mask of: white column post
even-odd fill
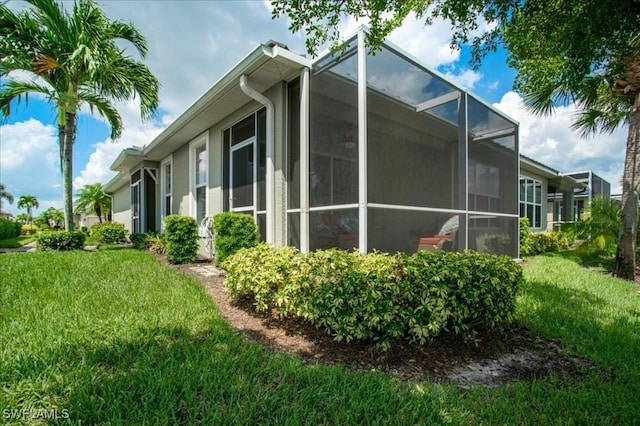
[[[368,234],[367,213],[367,204],[368,200],[367,195],[367,98],[366,94],[367,88],[367,84],[366,61],[367,53],[365,45],[365,35],[364,28],[360,27],[358,34],[358,95],[358,159],[359,193],[358,201],[359,207],[359,248],[362,253],[366,253],[368,249],[367,232]]]
[[[309,181],[309,123],[310,117],[309,113],[310,91],[309,81],[310,69],[305,67],[301,72],[300,81],[300,142],[300,234],[300,250],[304,253],[309,252]]]

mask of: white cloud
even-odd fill
[[[463,87],[464,88],[471,90],[474,88],[475,84],[481,80],[483,76],[481,73],[468,69],[456,74],[449,72],[445,73],[445,77]]]
[[[436,19],[431,26],[424,26],[424,20],[416,18],[414,14],[410,14],[404,22],[402,26],[391,33],[389,40],[433,68],[443,65],[448,65],[454,63],[459,60],[460,52],[455,49],[451,49],[450,44],[452,32],[449,24],[440,19]]]
[[[21,195],[36,195],[39,200],[60,196],[60,188],[59,153],[57,141],[57,129],[50,125],[46,125],[33,118],[26,121],[0,126],[0,180],[11,194],[17,199]],[[18,210],[16,204],[10,205],[5,202],[2,209],[16,214]]]
[[[576,112],[575,106],[558,107],[553,115],[540,117],[534,115],[526,110],[521,97],[516,92],[508,92],[494,106],[520,122],[520,147],[521,153],[556,169],[561,172],[567,172],[585,170],[591,170],[610,182],[612,193],[621,192],[620,181],[625,152],[626,137],[628,129],[625,125],[612,133],[586,138],[581,137],[578,133],[570,128]]]
[[[74,180],[74,189],[77,190],[85,185],[100,182],[105,183],[116,174],[110,170],[110,166],[123,149],[134,146],[142,146],[151,142],[163,129],[152,124],[147,124],[131,127],[126,129],[118,140],[114,141],[110,138],[96,144],[94,152],[90,155],[88,163]]]

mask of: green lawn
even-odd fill
[[[35,241],[36,237],[35,235],[22,235],[17,237],[1,240],[0,241],[0,248],[18,248],[23,246],[33,241]]]
[[[518,301],[519,319],[536,332],[562,340],[572,352],[590,359],[598,368],[580,382],[570,382],[555,376],[529,383],[517,383],[491,389],[476,388],[466,392],[444,384],[400,382],[379,373],[351,373],[339,367],[305,366],[297,359],[273,353],[245,340],[227,326],[197,280],[164,267],[150,254],[129,250],[62,253],[0,253],[0,414],[5,420],[11,409],[57,410],[72,423],[181,424],[369,424],[467,423],[502,424],[633,424],[640,418],[640,344],[639,337],[640,295],[637,287],[582,268],[562,257],[533,257],[526,271],[528,281]]]

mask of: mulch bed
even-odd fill
[[[224,278],[219,276],[206,277],[192,270],[195,265],[170,265],[163,256],[159,256],[162,262],[169,266],[194,276],[200,281],[228,323],[247,338],[273,350],[299,357],[306,364],[322,363],[329,365],[339,364],[352,371],[380,371],[400,380],[413,380],[450,381],[463,388],[473,385],[493,386],[509,382],[542,378],[555,374],[574,381],[596,369],[588,360],[572,356],[561,343],[536,336],[523,326],[514,323],[501,331],[480,329],[474,342],[466,342],[454,336],[444,335],[428,346],[421,346],[402,341],[393,341],[391,349],[385,352],[366,342],[337,342],[324,332],[304,321],[279,317],[273,312],[256,313],[250,301],[246,300],[236,303],[229,298],[224,289]]]

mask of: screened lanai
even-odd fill
[[[308,200],[303,194],[300,208],[290,210],[290,242],[310,250],[333,247],[390,252],[442,249],[460,251],[467,249],[518,256],[518,128],[516,123],[389,43],[385,43],[375,54],[367,54],[364,42],[365,29],[361,29],[343,51],[322,57],[313,63],[309,79],[308,183]],[[290,153],[290,164],[297,164],[301,150],[294,147]],[[296,241],[298,235],[307,235],[300,225],[308,217],[308,237]]]

